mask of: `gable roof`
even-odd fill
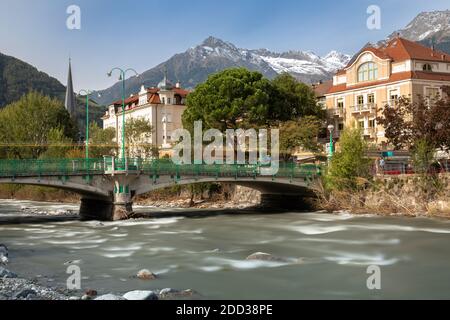
[[[379,49],[392,58],[394,62],[412,59],[417,60],[437,61],[446,62],[450,62],[450,55],[438,50],[433,50],[433,49],[423,45],[416,42],[410,41],[406,39],[398,37],[393,39],[384,47]]]

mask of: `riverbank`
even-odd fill
[[[190,289],[182,290],[178,290],[170,288],[166,288],[159,290],[134,290],[123,293],[107,293],[99,294],[96,290],[89,289],[84,292],[80,291],[72,291],[65,289],[56,287],[40,285],[37,280],[31,280],[19,277],[14,273],[0,266],[0,296],[0,300],[163,300],[186,299],[198,299],[199,295],[194,291]]]
[[[450,174],[443,174],[436,177],[421,177],[413,175],[387,176],[382,176],[376,177],[371,181],[361,181],[362,186],[359,190],[349,191],[342,190],[324,191],[319,194],[318,207],[328,212],[345,211],[354,214],[375,214],[385,216],[433,217],[446,218],[450,218]]]

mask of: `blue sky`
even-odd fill
[[[311,50],[322,56],[331,50],[352,54],[367,42],[383,39],[393,31],[407,25],[419,12],[426,11],[450,9],[450,0],[343,0],[339,1],[323,0],[165,0],[131,0],[125,1],[109,0],[0,0],[0,52],[23,60],[66,83],[67,61],[70,53],[73,61],[74,84],[77,89],[102,89],[113,84],[114,80],[106,77],[106,72],[113,66],[133,67],[141,73],[174,55],[200,43],[211,34],[241,47],[252,49],[267,48],[273,51],[298,50]],[[381,7],[382,29],[373,31],[366,28],[367,7],[373,4]],[[66,29],[67,7],[74,4],[81,8],[81,30],[70,30]]]

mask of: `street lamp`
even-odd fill
[[[119,81],[122,81],[122,156],[123,164],[125,164],[125,112],[125,85],[126,73],[130,71],[134,72],[137,77],[139,77],[139,73],[133,69],[131,68],[124,70],[120,68],[116,67],[115,67],[108,73],[108,77],[111,77],[113,72],[116,70],[120,72]]]
[[[88,90],[83,89],[79,91],[78,95],[81,96],[84,94],[86,97],[86,129],[85,146],[86,144],[85,152],[85,156],[86,160],[89,159],[89,96],[94,92],[90,90]],[[102,95],[98,94],[98,98],[99,97]]]
[[[334,125],[330,124],[327,128],[330,134],[330,138],[329,153],[329,158],[331,159],[333,155],[333,137]]]

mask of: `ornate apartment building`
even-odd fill
[[[415,101],[419,95],[425,98],[433,98],[437,96],[442,96],[442,86],[450,86],[450,55],[398,37],[390,41],[384,47],[365,47],[352,59],[346,67],[335,74],[332,81],[321,84],[315,87],[319,100],[329,112],[329,123],[334,125],[334,137],[338,138],[342,130],[346,127],[353,126],[361,128],[364,136],[368,141],[383,147],[386,143],[384,128],[377,124],[376,120],[385,106],[394,107],[399,98],[403,96]]]
[[[146,143],[159,147],[162,151],[171,149],[173,142],[172,139],[172,132],[177,129],[182,128],[182,115],[186,107],[185,100],[190,91],[181,88],[179,83],[173,85],[166,77],[159,83],[157,87],[147,88],[142,86],[139,92],[131,96],[125,100],[125,117],[126,121],[132,118],[142,118],[148,120],[153,129],[152,137],[141,143]],[[122,142],[122,100],[118,100],[110,105],[105,115],[102,117],[104,129],[111,127],[115,128],[116,132],[116,141]],[[139,150],[133,150],[134,155],[139,156]]]

